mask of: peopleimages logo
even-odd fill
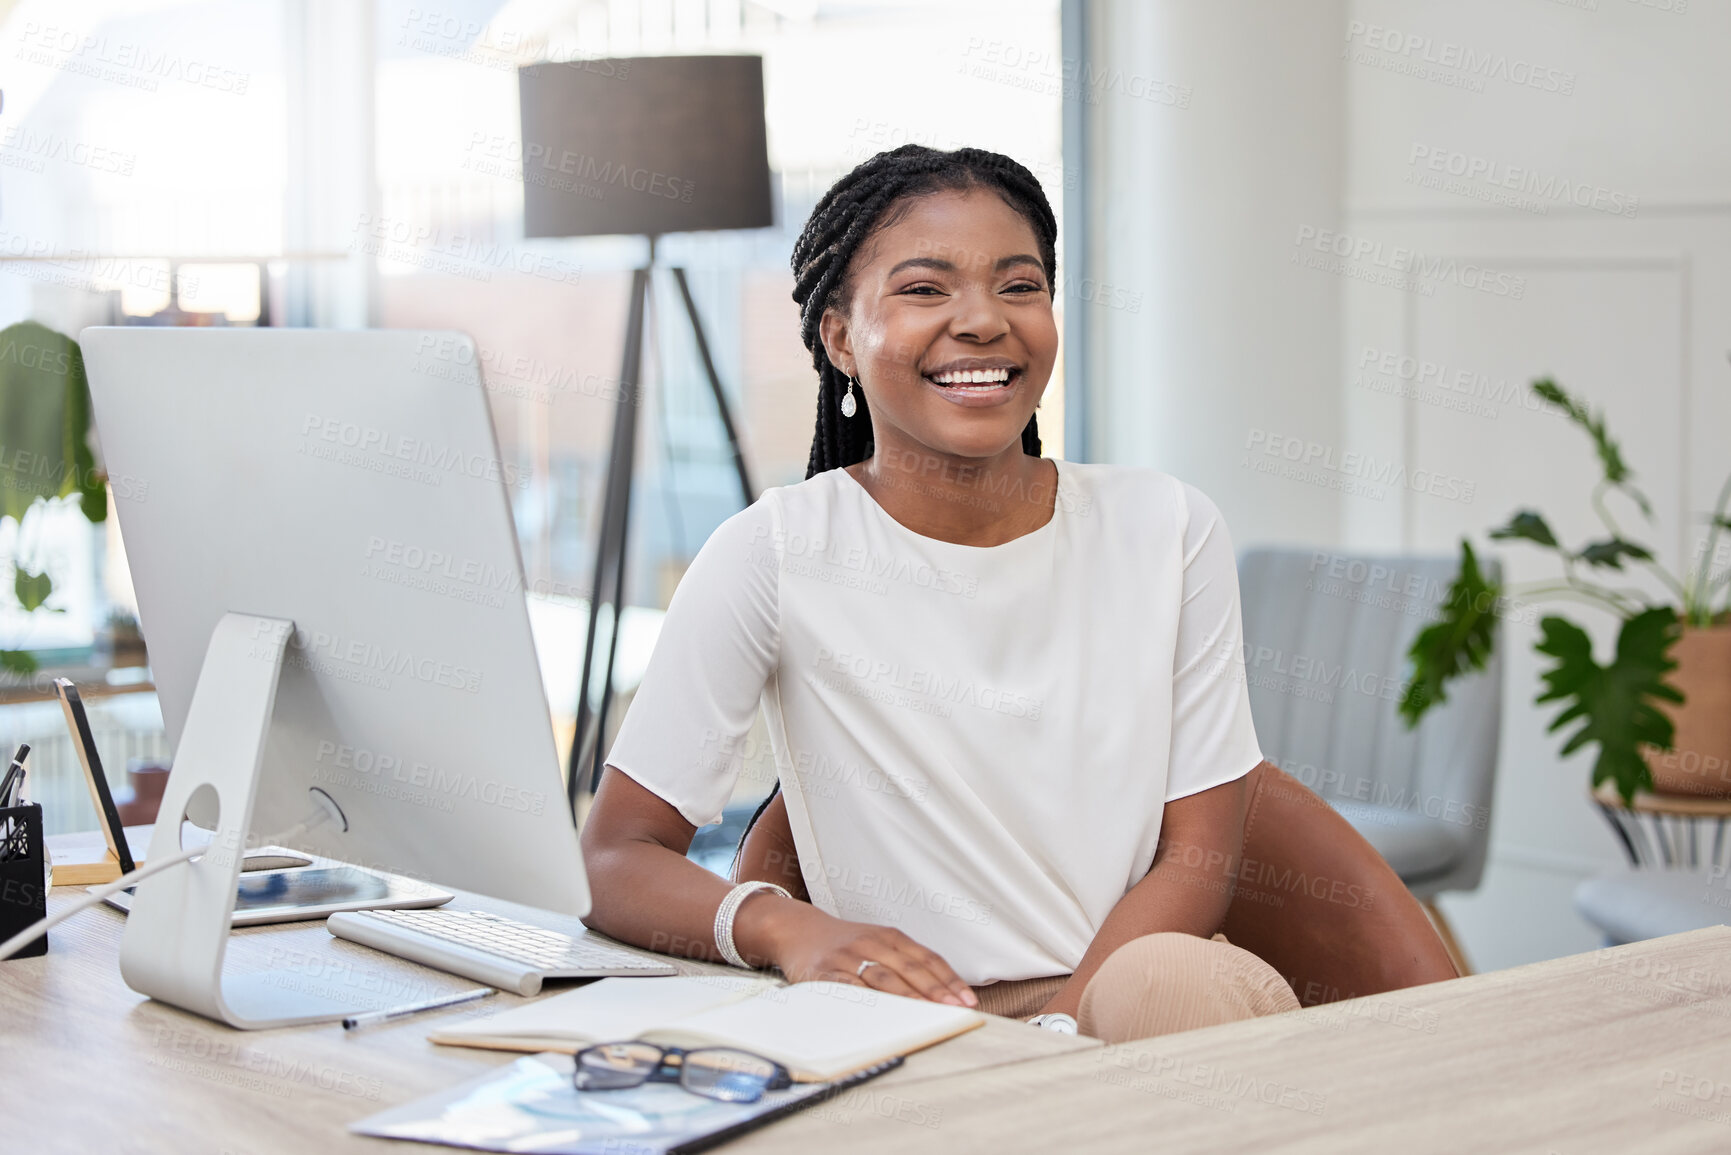
[[[388,783],[453,799],[467,799],[508,810],[539,815],[544,811],[547,801],[546,793],[522,788],[461,770],[448,770],[417,761],[407,761],[399,756],[321,739],[314,758],[320,769],[351,772],[361,779],[341,784],[354,785]],[[370,793],[382,792],[371,788]],[[438,808],[449,810],[447,805]]]
[[[198,278],[183,271],[171,273],[167,263],[126,257],[94,256],[74,247],[61,254],[46,240],[0,229],[0,256],[31,259],[9,270],[9,275],[67,287],[98,291],[132,287],[157,292],[169,292],[177,287],[184,298],[196,296],[199,284]]]
[[[987,925],[992,921],[993,907],[972,897],[931,889],[904,879],[894,879],[887,875],[827,863],[823,868],[823,877],[832,894],[850,895],[894,908],[921,910],[978,925]],[[837,897],[837,903],[844,913],[869,914],[847,898]],[[885,921],[896,922],[892,916]]]
[[[534,74],[546,66],[574,68],[600,76],[622,80],[629,78],[631,60],[589,56],[579,50],[575,39],[557,40],[540,31],[528,32],[506,26],[496,19],[478,21],[470,14],[408,6],[400,23],[396,45],[421,52],[504,71]]]
[[[1480,91],[1484,81],[1495,80],[1559,95],[1573,95],[1577,76],[1571,71],[1545,66],[1500,52],[1478,49],[1447,40],[1439,41],[1430,36],[1354,20],[1349,23],[1346,36],[1349,54],[1354,44],[1374,53],[1385,53],[1399,62],[1445,70],[1460,78],[1477,82]],[[1359,63],[1385,64],[1377,57],[1368,57]]]
[[[1327,1095],[1311,1089],[1231,1071],[1215,1063],[1200,1064],[1171,1055],[1159,1054],[1140,1046],[1108,1045],[1096,1052],[1096,1062],[1102,1065],[1091,1076],[1097,1081],[1112,1082],[1172,1098],[1182,1098],[1235,1113],[1238,1103],[1245,1100],[1314,1115],[1325,1114]],[[1187,1087],[1213,1093],[1191,1099],[1179,1094]],[[1148,1077],[1139,1081],[1125,1081],[1132,1073]],[[1119,1071],[1105,1069],[1108,1064]]]
[[[179,81],[192,86],[240,96],[246,95],[251,74],[188,57],[174,50],[157,50],[148,45],[90,34],[74,27],[63,27],[26,20],[15,57],[36,64],[147,91],[157,91],[162,81]]]
[[[1315,551],[1304,586],[1304,590],[1433,621],[1440,619],[1451,596],[1452,584],[1436,576],[1411,569],[1364,559]],[[1454,596],[1454,601],[1467,601],[1479,613],[1495,610],[1500,619],[1536,625],[1538,617],[1537,606],[1503,595],[1481,591],[1467,599],[1465,594]]]
[[[0,151],[19,154],[17,161],[0,155],[0,163],[22,167],[34,172],[44,172],[44,161],[57,160],[67,164],[122,176],[132,176],[137,154],[124,152],[78,140],[71,139],[54,132],[37,132],[21,126],[12,126],[0,130]]]
[[[557,175],[570,178],[580,187],[591,187],[601,191],[608,185],[656,198],[692,203],[696,185],[693,180],[566,149],[555,152],[547,145],[536,142],[522,142],[513,137],[476,131],[471,134],[463,167],[488,175],[514,177],[534,181],[534,177]]]
[[[1293,262],[1351,275],[1354,266],[1389,274],[1395,287],[1430,289],[1424,282],[1453,283],[1459,287],[1517,300],[1524,298],[1526,278],[1501,272],[1478,263],[1450,257],[1432,257],[1404,246],[1386,246],[1383,242],[1305,224],[1299,227],[1293,244],[1300,250],[1309,248],[1345,263],[1345,267],[1301,261],[1302,252],[1293,253]]]
[[[1487,157],[1415,142],[1409,153],[1409,166],[1422,186],[1498,202],[1504,201],[1514,207],[1547,213],[1549,205],[1543,202],[1560,203],[1617,216],[1636,217],[1639,205],[1639,197],[1586,182],[1580,182],[1529,167],[1515,166]],[[1428,181],[1427,174],[1459,178],[1459,182]],[[1522,196],[1502,197],[1505,192]]]
[[[800,576],[823,578],[822,569],[844,571],[878,583],[896,582],[973,599],[978,591],[978,577],[902,557],[880,555],[858,544],[844,543],[763,526],[753,528],[751,544],[759,550],[770,550],[761,560],[780,561]],[[812,563],[801,568],[800,562]],[[883,587],[872,592],[886,592]]]
[[[1386,494],[1385,487],[1406,490],[1470,504],[1476,496],[1476,482],[1454,475],[1421,468],[1409,470],[1404,463],[1356,451],[1345,451],[1311,440],[1253,428],[1247,432],[1245,463],[1259,471],[1302,480],[1327,481],[1332,488],[1381,500]]]
[[[514,352],[480,343],[475,344],[447,335],[428,333],[417,341],[415,370],[431,377],[456,382],[466,387],[473,383],[470,368],[478,362],[484,383],[491,392],[550,404],[557,394],[568,393],[615,403],[627,398],[634,404],[643,405],[648,392],[641,385],[626,388],[618,379],[576,369],[519,352]]]
[[[1189,107],[1194,93],[1189,85],[1140,74],[1127,74],[1120,68],[1096,66],[1093,62],[1071,56],[1055,54],[1045,47],[1025,47],[1016,43],[970,36],[957,71],[975,78],[989,80],[1047,95],[1060,95],[1089,104],[1100,104],[1105,96],[1124,97],[1182,109]]]
[[[576,284],[582,279],[582,266],[547,251],[499,244],[489,239],[466,232],[448,232],[421,221],[362,213],[357,216],[350,248],[387,261],[490,283],[494,271],[532,276],[558,284]]]
[[[986,686],[932,669],[904,667],[899,663],[818,647],[814,661],[821,673],[846,677],[885,691],[901,690],[949,705],[963,705],[1010,716],[1038,720],[1043,711],[1043,699],[997,687]]]
[[[1204,676],[1248,681],[1251,685],[1263,685],[1301,697],[1332,702],[1334,690],[1346,691],[1386,701],[1396,701],[1405,690],[1404,677],[1373,670],[1361,670],[1345,662],[1331,666],[1324,658],[1266,646],[1240,645],[1227,641],[1205,653]]]
[[[378,565],[385,565],[455,583],[479,586],[490,591],[514,593],[521,589],[520,573],[515,567],[505,568],[478,559],[457,557],[445,552],[374,535],[369,537],[364,558]]]
[[[285,663],[389,690],[388,676],[406,676],[423,683],[475,693],[479,692],[483,674],[477,669],[360,639],[286,624],[277,625],[261,619],[254,633],[255,642],[263,638],[286,643]],[[255,653],[262,657],[267,651],[255,646]]]
[[[1518,380],[1491,377],[1481,372],[1366,345],[1361,350],[1358,360],[1358,368],[1423,389],[1429,388],[1496,405],[1513,405],[1535,412],[1562,413],[1560,408],[1544,399]],[[1370,388],[1359,380],[1354,383]]]
[[[369,460],[400,467],[379,472],[393,472],[437,484],[442,474],[455,474],[484,480],[500,480],[514,488],[525,488],[531,479],[513,464],[382,429],[310,413],[302,419],[303,452],[309,445],[313,451],[308,455],[368,468]],[[336,451],[347,451],[351,458]]]

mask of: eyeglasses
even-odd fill
[[[784,1089],[793,1083],[786,1068],[766,1058],[731,1048],[705,1048],[689,1050],[640,1042],[618,1042],[588,1047],[575,1054],[574,1084],[578,1091],[608,1091],[634,1088],[648,1082],[675,1082],[691,1093],[724,1102],[749,1103],[757,1101],[766,1091]]]

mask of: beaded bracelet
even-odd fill
[[[749,881],[740,884],[731,889],[718,907],[714,927],[715,944],[724,959],[733,966],[744,968],[749,966],[738,952],[733,941],[733,924],[738,908],[748,896],[760,890],[772,891],[786,898],[793,897],[787,890],[775,884],[762,881]]]

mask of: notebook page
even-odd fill
[[[777,1060],[803,1081],[831,1079],[886,1058],[908,1053],[984,1024],[983,1015],[964,1008],[895,996],[854,985],[823,982],[807,982],[762,990],[752,997],[695,1012],[645,1033],[646,1039],[676,1046],[732,1046]]]
[[[558,1043],[572,1049],[585,1045],[635,1039],[656,1026],[734,1001],[773,984],[768,980],[746,976],[609,977],[496,1015],[446,1027],[428,1037],[435,1043],[532,1050],[560,1049]]]

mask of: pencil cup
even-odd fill
[[[33,803],[10,808],[0,808],[0,942],[46,917],[46,869],[40,804]],[[16,953],[13,958],[40,956],[48,951],[47,935],[43,935]]]

